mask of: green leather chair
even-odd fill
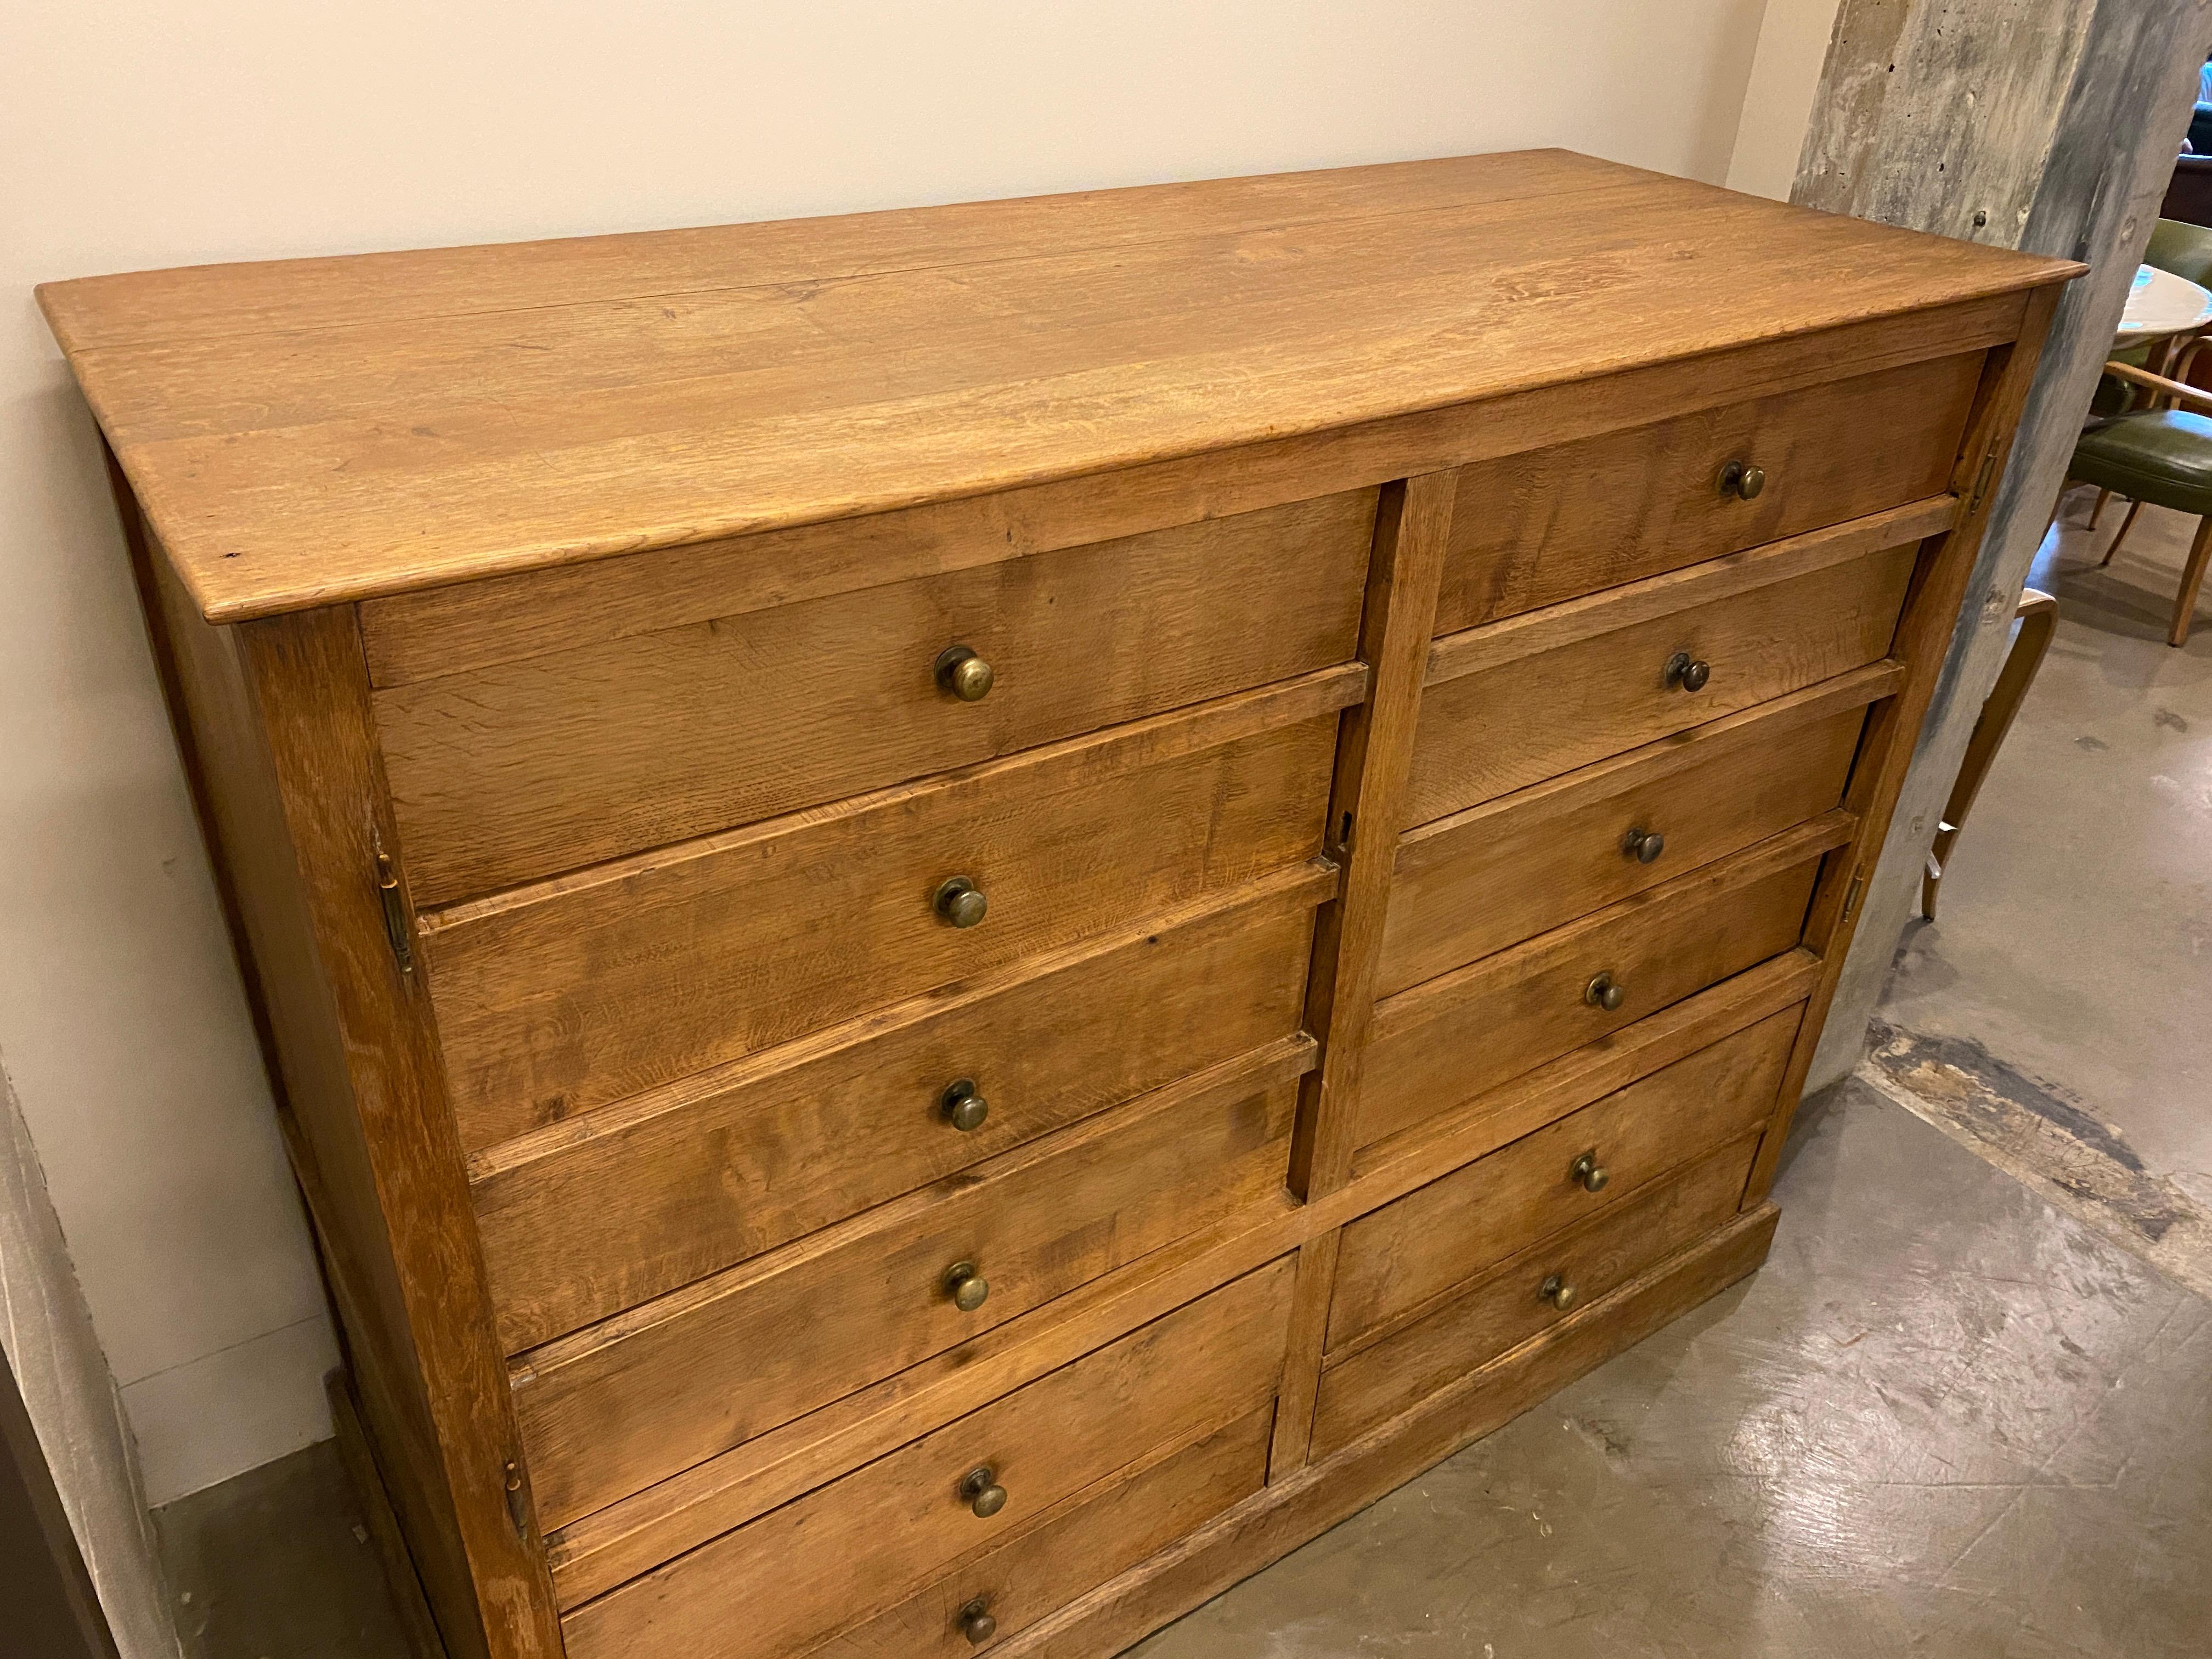
[[[2212,552],[2212,419],[2183,408],[2154,406],[2094,420],[2079,439],[2069,470],[2069,477],[2130,499],[2134,504],[2100,565],[2109,564],[2142,504],[2146,501],[2194,515],[2200,520],[2186,561],[2169,635],[2170,645],[2182,646],[2190,634],[2195,605]],[[2119,362],[2107,362],[2108,374],[2151,391],[2161,398],[2212,410],[2212,394]]]
[[[2113,358],[2092,407],[2093,420],[2078,441],[2068,477],[2097,485],[2100,493],[2089,525],[2094,531],[2108,495],[2129,498],[2130,509],[2100,563],[2109,566],[2146,501],[2195,515],[2201,520],[2186,563],[2168,640],[2174,647],[2185,643],[2212,544],[2212,419],[2174,406],[2185,403],[2212,410],[2212,396],[2183,384],[2193,359],[2212,339],[2204,335],[2161,344],[2154,366],[2151,349],[2138,348]],[[2160,218],[2149,240],[2143,262],[2212,289],[2212,228]],[[2145,386],[2153,393],[2146,408],[2128,407],[2133,386]],[[2151,366],[2168,372],[2165,375],[2144,373]]]

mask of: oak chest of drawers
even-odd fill
[[[1758,1265],[1778,1217],[1765,1195],[2065,265],[1827,217],[1553,151],[779,224],[88,279],[41,295],[104,434],[143,597],[344,1337],[339,1412],[394,1516],[390,1554],[426,1650],[602,1659],[1109,1654],[1469,1441]]]

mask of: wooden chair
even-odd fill
[[[2169,644],[2179,647],[2190,633],[2197,597],[2212,553],[2212,420],[2177,406],[2182,403],[2212,410],[2212,393],[2116,360],[2106,363],[2106,374],[2160,394],[2159,402],[2176,405],[2135,410],[2095,422],[2080,436],[2069,467],[2069,480],[2088,483],[2132,500],[2130,513],[2099,564],[2108,565],[2145,501],[2195,515],[2200,520],[2186,561],[2169,635]]]
[[[1978,719],[1927,860],[1921,891],[1921,910],[1931,921],[1936,915],[1939,887],[1954,845],[1984,780],[2044,659],[2055,631],[2058,604],[2051,595],[2031,588],[2024,590],[2015,615],[2021,623],[2000,674]]]
[[[2202,287],[2212,289],[2212,228],[2161,217],[2154,227],[2142,263],[2181,276]],[[2194,359],[2212,340],[2212,331],[2198,330],[2168,337],[2144,366],[2178,380],[2186,381]]]
[[[2212,289],[2212,228],[2162,216],[2153,228],[2142,263]],[[2186,383],[2197,356],[2212,341],[2212,329],[2189,331],[2116,354],[2114,360]],[[2138,404],[2153,407],[2171,402],[2156,396],[2136,397],[2132,388],[2102,384],[2092,413],[2111,416]],[[2108,553],[2116,552],[2133,526],[2142,502],[2134,501]],[[2100,488],[2087,525],[2094,532],[2113,490]]]

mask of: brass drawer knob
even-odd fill
[[[978,1093],[973,1079],[961,1079],[946,1086],[941,1099],[941,1112],[946,1121],[958,1132],[972,1132],[982,1126],[988,1115],[988,1103]]]
[[[1718,489],[1722,495],[1733,496],[1748,501],[1761,494],[1767,482],[1765,470],[1739,459],[1732,459],[1724,465],[1718,476]]]
[[[967,646],[956,644],[940,653],[934,664],[934,677],[940,688],[963,702],[977,702],[988,694],[994,682],[994,671],[988,662]]]
[[[1571,1179],[1592,1194],[1601,1191],[1609,1182],[1609,1170],[1598,1162],[1595,1150],[1582,1153],[1571,1165]]]
[[[946,1270],[945,1285],[955,1305],[963,1313],[971,1313],[981,1308],[987,1300],[989,1290],[988,1282],[981,1276],[975,1262],[965,1261],[956,1263]]]
[[[1646,866],[1655,862],[1665,850],[1665,839],[1662,833],[1638,827],[1629,830],[1623,842],[1623,854]]]
[[[979,1646],[989,1642],[998,1631],[997,1620],[988,1611],[987,1598],[979,1596],[969,1601],[958,1612],[958,1629],[970,1644]]]
[[[984,919],[988,903],[985,895],[969,877],[956,876],[945,880],[936,890],[932,902],[937,915],[955,927],[964,928],[975,926]]]
[[[1578,1291],[1561,1275],[1554,1273],[1545,1279],[1540,1290],[1540,1297],[1562,1312],[1569,1310],[1578,1301]]]
[[[970,1470],[960,1485],[960,1495],[978,1517],[988,1518],[999,1513],[1005,1506],[1008,1495],[1003,1486],[998,1484],[994,1470],[988,1464]]]
[[[1586,1003],[1608,1012],[1618,1011],[1625,1004],[1626,988],[1616,981],[1609,969],[1598,974],[1590,980],[1585,988],[1584,998]]]
[[[1678,651],[1666,663],[1664,672],[1665,683],[1669,688],[1695,693],[1702,690],[1710,681],[1711,664],[1693,658],[1686,651]]]

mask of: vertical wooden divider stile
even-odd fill
[[[1386,486],[1380,500],[1358,646],[1370,672],[1369,697],[1343,716],[1330,804],[1327,843],[1342,869],[1339,896],[1320,911],[1308,984],[1306,1025],[1322,1046],[1320,1063],[1303,1081],[1291,1163],[1291,1188],[1309,1204],[1341,1188],[1351,1172],[1358,1080],[1373,1007],[1376,972],[1404,809],[1413,744],[1457,482],[1456,471],[1423,474]],[[1310,1239],[1300,1249],[1284,1375],[1269,1461],[1271,1482],[1303,1467],[1307,1460],[1340,1235],[1334,1229]]]

